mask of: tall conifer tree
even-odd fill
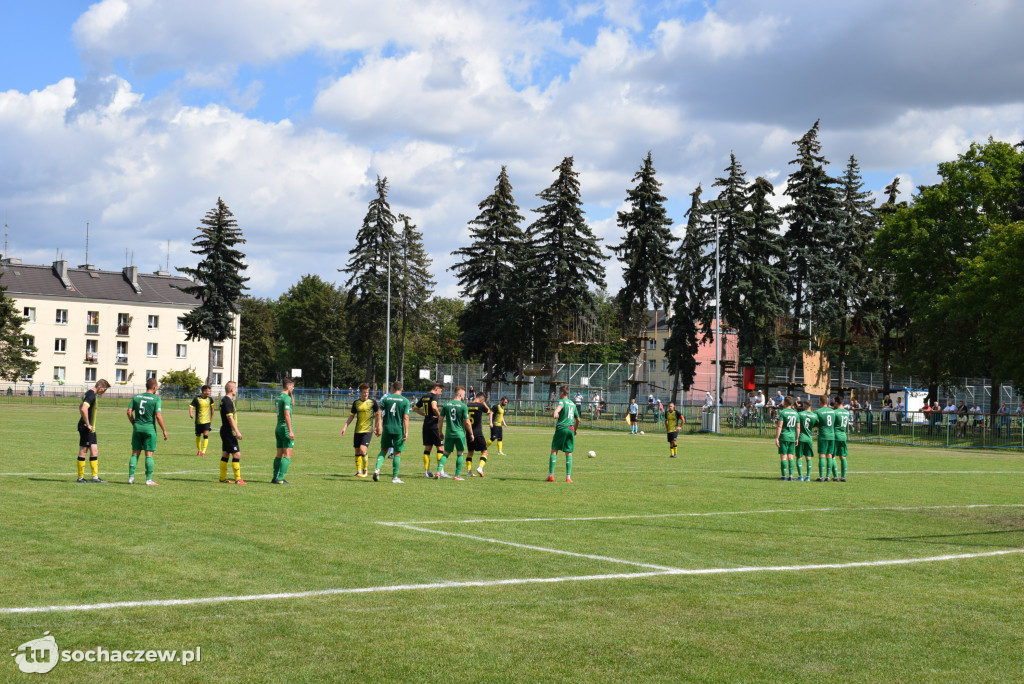
[[[397,241],[397,258],[400,262],[396,270],[396,263],[392,264],[394,275],[393,282],[396,287],[398,299],[397,304],[400,327],[399,352],[396,379],[404,382],[407,336],[410,327],[414,328],[419,319],[423,307],[432,295],[436,283],[431,276],[430,269],[432,261],[425,249],[422,234],[406,215],[400,214],[397,218],[403,223]]]

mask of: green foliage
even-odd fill
[[[406,215],[399,215],[403,227],[398,238],[396,260],[393,282],[396,292],[399,321],[399,354],[397,370],[393,378],[405,381],[406,340],[409,330],[415,328],[422,316],[424,305],[431,295],[436,284],[430,273],[431,260],[424,247],[422,234]]]
[[[252,387],[269,377],[275,367],[277,355],[276,329],[272,304],[267,300],[245,296],[240,301],[239,385]]]
[[[358,367],[352,358],[346,341],[350,333],[345,294],[334,285],[326,282],[317,275],[304,275],[280,297],[275,308],[276,326],[282,345],[284,368],[302,368],[302,385],[308,387],[329,386],[331,374],[331,356],[334,356],[334,385],[351,384],[359,378]]]
[[[216,207],[206,214],[193,241],[192,253],[203,257],[195,267],[178,267],[179,271],[193,278],[195,284],[180,289],[200,300],[201,304],[183,317],[187,340],[207,339],[210,347],[207,381],[209,381],[213,366],[213,343],[222,341],[234,335],[234,316],[240,312],[238,302],[247,288],[245,283],[250,279],[242,275],[246,268],[244,261],[245,255],[234,247],[245,242],[232,213],[222,199],[218,198]]]
[[[194,368],[189,369],[168,371],[159,380],[160,384],[166,388],[175,387],[184,395],[188,395],[196,393],[204,383],[202,379],[197,375]]]
[[[16,309],[13,299],[6,295],[6,288],[0,280],[0,379],[16,381],[23,375],[33,375],[40,363],[31,359],[37,350],[35,346],[25,346],[24,341],[23,325],[24,320],[20,312]],[[4,271],[0,269],[0,279],[2,279]]]

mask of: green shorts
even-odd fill
[[[795,442],[791,441],[779,441],[778,455],[791,455],[795,454]]]
[[[837,441],[835,444],[835,449],[834,456],[839,457],[846,457],[848,454],[846,441]]]
[[[835,443],[834,440],[830,440],[819,438],[818,441],[818,450],[819,456],[824,455],[830,455],[834,454]]]
[[[806,441],[802,440],[797,443],[795,456],[798,458],[813,458],[814,455],[813,450],[813,443],[809,440]]]
[[[294,448],[294,439],[289,438],[289,431],[287,425],[282,424],[277,426],[275,430],[276,447],[280,449]]]
[[[466,449],[466,444],[465,435],[450,433],[445,435],[444,442],[444,454],[459,453],[463,453]]]
[[[570,453],[574,453],[574,442],[575,434],[571,429],[564,428],[556,430],[552,439],[551,448],[551,452],[560,451]]]
[[[401,453],[404,448],[404,441],[403,433],[390,433],[386,431],[382,433],[380,450],[383,451],[392,450],[396,453]]]
[[[132,435],[132,451],[155,451],[157,443],[157,434],[155,430],[142,430],[134,429]]]

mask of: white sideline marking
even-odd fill
[[[377,524],[389,526],[411,527],[415,525],[442,524],[481,523],[555,522],[560,521],[583,521],[685,517],[697,517],[814,512],[903,511],[943,509],[963,509],[1005,507],[1024,507],[1024,504],[971,504],[963,505],[860,507],[841,507],[736,511],[647,514],[639,514],[611,516],[559,517],[511,518],[413,521],[393,522],[378,522]],[[435,532],[427,529],[421,531]]]
[[[420,527],[411,524],[395,523],[379,523],[384,525],[421,532],[463,538],[495,544],[506,545],[518,548],[590,559],[607,562],[624,564],[664,571],[674,571],[679,569],[670,567],[602,556],[568,551],[476,536]]]
[[[779,572],[887,566],[981,558],[1024,553],[1024,548],[979,553],[946,555],[917,558],[790,566],[754,566],[729,568],[675,569],[660,571],[551,577],[547,578],[512,578],[508,579],[429,583],[330,589],[296,592],[198,598],[111,602],[93,604],[0,608],[0,614],[16,614],[91,611],[119,608],[158,607],[285,599],[295,599],[334,595],[460,588],[506,586],[604,580],[630,579],[676,575],[687,576],[763,572]]]

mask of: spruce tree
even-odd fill
[[[718,212],[720,288],[721,303],[720,310],[721,318],[734,328],[739,318],[743,304],[740,299],[739,284],[744,280],[749,258],[744,252],[743,240],[749,231],[751,219],[750,213],[747,209],[747,185],[745,173],[735,154],[731,152],[729,166],[725,169],[727,176],[716,179],[713,186],[722,188],[717,199],[727,202],[727,208]]]
[[[554,170],[558,175],[554,182],[537,196],[545,203],[533,210],[540,216],[530,227],[528,233],[529,246],[528,267],[536,288],[532,293],[532,306],[537,313],[539,329],[545,333],[551,356],[550,398],[555,396],[560,341],[569,339],[574,315],[593,315],[596,307],[596,291],[605,288],[604,255],[599,241],[584,219],[578,174],[573,168],[574,159],[569,155]]]
[[[376,380],[376,350],[384,348],[385,340],[389,257],[395,257],[396,241],[393,229],[396,219],[387,200],[388,187],[387,178],[378,176],[375,184],[376,196],[370,201],[361,227],[356,236],[356,244],[349,252],[350,257],[345,267],[340,271],[349,275],[344,287],[348,290],[347,304],[352,320],[352,348],[365,358],[365,382],[373,385]],[[390,263],[393,270],[396,264]]]
[[[23,332],[24,318],[17,309],[13,300],[5,294],[7,289],[2,282],[4,270],[0,267],[0,380],[16,381],[24,375],[32,376],[40,363],[31,359],[37,350],[34,346],[25,344],[26,340]]]
[[[644,336],[649,323],[648,306],[659,309],[668,305],[672,295],[672,243],[677,241],[671,230],[672,221],[665,208],[666,197],[660,193],[661,183],[657,180],[650,150],[633,179],[634,187],[626,192],[629,210],[617,212],[617,223],[625,232],[622,243],[611,247],[623,265],[623,285],[616,298],[622,327],[629,335]],[[638,378],[641,357],[638,353],[634,363],[634,378]],[[631,399],[636,397],[638,384],[631,385]]]
[[[478,204],[480,214],[469,222],[471,243],[451,253],[459,260],[450,269],[456,273],[463,300],[468,304],[459,317],[463,347],[468,356],[482,358],[485,369],[485,392],[490,392],[492,381],[516,370],[525,351],[522,325],[528,312],[522,310],[524,301],[529,300],[520,284],[517,270],[523,270],[523,246],[525,235],[520,225],[524,219],[514,198],[506,167],[502,166],[493,192]]]
[[[246,242],[230,210],[222,199],[218,198],[216,207],[207,212],[198,229],[198,234],[194,239],[192,253],[203,257],[195,267],[177,267],[179,271],[191,277],[196,284],[181,288],[183,292],[193,295],[202,303],[183,317],[187,340],[206,339],[209,346],[207,384],[212,382],[215,343],[224,341],[234,334],[234,317],[241,312],[239,301],[248,287],[244,284],[250,279],[241,274],[246,270],[245,255],[235,247]]]
[[[410,326],[414,328],[420,317],[425,303],[432,295],[436,283],[431,276],[430,269],[432,262],[425,249],[422,234],[406,215],[400,214],[398,218],[402,223],[401,231],[398,236],[397,253],[400,264],[393,279],[397,289],[398,300],[397,304],[400,324],[399,357],[395,378],[405,383],[405,365],[407,336]]]

